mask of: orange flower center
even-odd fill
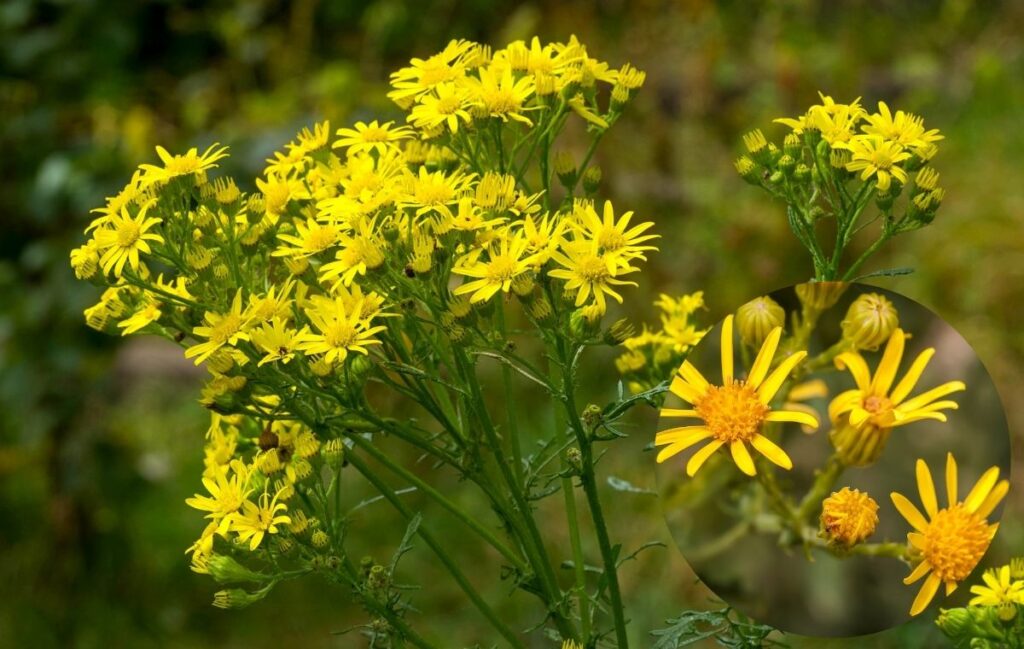
[[[876,415],[890,411],[892,408],[892,403],[890,399],[883,395],[870,395],[862,401],[863,408],[873,415]]]
[[[961,503],[954,507],[940,510],[932,519],[924,534],[925,540],[922,550],[924,558],[932,567],[934,573],[944,581],[962,581],[969,576],[988,548],[991,538],[988,525],[984,518],[965,509]]]
[[[707,427],[717,440],[728,443],[735,441],[749,441],[759,433],[762,424],[770,409],[767,405],[763,404],[754,389],[742,381],[736,381],[724,386],[709,386],[707,391],[694,406],[697,414],[705,421]]]

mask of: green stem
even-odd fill
[[[434,500],[480,536],[518,569],[525,571],[527,567],[520,558],[489,530],[458,506],[424,481],[389,458],[389,457],[359,435],[349,437],[355,445],[361,448],[394,473],[415,486],[422,492]]]
[[[465,576],[455,562],[448,554],[443,547],[424,526],[420,525],[417,529],[418,534],[444,565],[470,600],[498,632],[514,647],[526,649],[522,642],[509,627],[502,622],[492,608],[487,604]],[[413,514],[386,483],[373,473],[358,455],[351,453],[347,456],[350,463],[362,475],[408,520],[412,520]]]
[[[563,381],[563,401],[570,424],[576,436],[581,452],[581,463],[580,478],[594,525],[605,574],[614,623],[618,649],[628,649],[628,639],[624,608],[617,573],[617,558],[611,543],[599,496],[595,473],[592,443],[580,420],[575,400],[574,370],[573,365],[577,350],[569,350],[568,354],[561,354]],[[564,352],[564,347],[558,346]]]
[[[855,274],[863,264],[869,258],[890,239],[892,235],[885,230],[880,237],[852,264],[841,280],[845,282],[851,281]]]
[[[796,516],[801,523],[806,522],[832,490],[846,466],[837,455],[833,454],[827,461],[824,467],[816,473],[815,480],[811,488],[802,500],[796,512]]]

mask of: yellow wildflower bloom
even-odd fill
[[[123,329],[122,335],[127,335],[136,333],[150,324],[157,321],[161,316],[160,304],[151,298],[146,298],[130,317],[118,323],[118,327]]]
[[[904,353],[906,334],[898,327],[891,335],[873,377],[865,360],[858,352],[846,352],[838,355],[834,361],[837,368],[848,370],[856,383],[857,387],[839,394],[829,405],[829,416],[835,424],[845,415],[849,415],[849,422],[854,428],[861,429],[868,427],[891,428],[926,419],[946,421],[946,417],[940,410],[958,408],[955,401],[936,401],[951,393],[964,390],[966,386],[962,381],[951,381],[907,400],[935,352],[934,348],[928,348],[918,355],[902,379],[892,387]]]
[[[294,200],[309,199],[310,195],[304,183],[300,179],[285,177],[270,172],[265,180],[257,178],[255,182],[259,191],[263,194],[265,211],[272,216],[279,216],[284,212],[290,202]]]
[[[534,83],[532,77],[524,76],[518,80],[514,79],[511,67],[506,67],[502,70],[497,70],[493,67],[479,69],[479,78],[469,77],[466,81],[468,92],[476,114],[482,117],[495,117],[507,122],[510,118],[532,127],[532,122],[524,113],[524,104],[534,92]]]
[[[267,363],[278,361],[286,365],[293,357],[299,345],[307,334],[308,330],[297,331],[288,325],[286,321],[279,317],[275,317],[250,332],[250,341],[266,355],[258,362],[258,366],[262,366]]]
[[[242,304],[241,289],[238,289],[228,312],[224,314],[208,312],[204,315],[204,326],[195,327],[192,332],[195,336],[206,339],[206,341],[188,348],[184,354],[186,358],[195,358],[195,364],[199,365],[225,345],[233,346],[240,341],[250,339],[246,330],[250,319],[243,313]]]
[[[287,511],[287,506],[283,503],[278,502],[281,495],[280,491],[271,499],[269,493],[263,493],[260,497],[258,504],[248,500],[243,501],[241,511],[237,512],[230,517],[230,530],[236,532],[241,541],[249,541],[249,551],[256,551],[266,534],[277,534],[279,525],[288,525],[292,519],[286,515],[279,515],[278,511]]]
[[[746,378],[740,379],[734,377],[733,337],[733,315],[723,321],[721,337],[721,361],[722,385],[713,385],[688,361],[684,361],[669,390],[694,407],[690,409],[662,409],[662,416],[702,419],[703,425],[678,427],[659,432],[654,445],[667,447],[659,452],[657,459],[659,463],[706,439],[711,440],[691,457],[686,466],[686,473],[692,477],[710,456],[726,444],[738,468],[749,476],[757,475],[754,462],[747,448],[748,444],[778,466],[788,470],[793,463],[785,451],[761,433],[764,424],[770,422],[792,422],[817,426],[817,418],[803,412],[771,409],[770,403],[792,371],[806,357],[807,351],[798,351],[785,358],[773,371],[769,372],[782,334],[782,327],[777,327],[769,334],[760,349]]]
[[[371,326],[371,319],[362,317],[362,304],[346,304],[346,300],[337,298],[332,300],[325,299],[317,302],[305,313],[318,333],[306,333],[297,347],[308,355],[323,354],[327,363],[343,362],[353,352],[367,355],[368,351],[367,347],[382,344],[373,336],[387,327],[381,326]]]
[[[998,606],[1005,603],[1020,604],[1024,605],[1024,582],[1012,578],[1010,565],[1005,565],[1001,567],[987,570],[982,575],[984,585],[974,585],[970,587],[970,592],[975,595],[969,602],[969,606]]]
[[[602,254],[596,242],[581,241],[566,244],[562,250],[553,252],[552,259],[564,268],[548,270],[549,276],[567,281],[564,289],[576,292],[575,306],[579,307],[584,305],[592,296],[597,307],[603,312],[606,307],[606,294],[622,304],[623,297],[611,287],[616,286],[636,286],[636,283],[619,279],[616,277],[640,270],[615,259],[610,255]]]
[[[368,124],[360,121],[355,124],[353,128],[340,128],[336,134],[341,137],[333,143],[332,148],[346,148],[349,154],[376,152],[382,154],[394,147],[395,143],[412,137],[413,131],[409,127],[403,126],[392,128],[394,122],[390,121],[381,124],[376,119]]]
[[[126,264],[134,271],[138,271],[140,263],[140,253],[151,253],[149,242],[164,243],[162,235],[149,232],[152,227],[160,223],[161,219],[157,217],[147,217],[148,210],[155,202],[154,198],[142,206],[136,216],[132,218],[126,206],[122,208],[120,216],[110,215],[103,226],[95,231],[94,238],[97,247],[101,252],[99,263],[104,273],[120,277]]]
[[[898,109],[894,116],[885,102],[880,101],[878,105],[879,113],[865,116],[868,123],[861,128],[865,133],[878,136],[906,148],[925,147],[944,138],[937,129],[925,131],[922,118]]]
[[[963,500],[959,500],[957,486],[957,466],[952,453],[948,453],[946,467],[947,507],[939,509],[932,476],[925,462],[919,458],[916,464],[916,476],[920,498],[925,510],[924,515],[904,495],[894,492],[890,495],[894,505],[915,531],[908,533],[908,542],[914,553],[922,558],[904,582],[907,586],[928,575],[912,605],[910,615],[915,616],[922,612],[934,597],[940,585],[944,584],[947,597],[972,572],[987,550],[999,524],[989,524],[987,518],[1003,499],[1009,488],[1008,480],[999,481],[1000,468],[993,466],[985,472]]]
[[[195,147],[189,149],[185,154],[172,155],[162,146],[156,146],[156,151],[162,162],[162,167],[150,164],[142,164],[139,169],[142,173],[140,179],[140,186],[144,188],[165,183],[177,177],[202,174],[209,169],[217,167],[216,162],[223,158],[227,157],[227,147],[220,147],[215,143],[200,155]]]
[[[272,256],[280,256],[304,258],[320,253],[336,245],[341,234],[340,228],[336,225],[329,223],[323,224],[309,217],[304,224],[298,221],[294,223],[296,234],[278,234],[278,239],[292,246],[280,246],[272,252]]]
[[[249,484],[250,470],[239,460],[234,460],[228,466],[218,467],[213,477],[203,477],[202,483],[210,496],[197,495],[184,501],[192,508],[207,512],[206,517],[218,524],[218,528],[221,532],[226,531],[230,523],[227,519],[239,510],[251,491]]]
[[[408,118],[409,122],[418,128],[427,131],[432,131],[442,126],[446,127],[448,131],[454,134],[458,132],[460,124],[467,124],[473,120],[468,108],[468,102],[466,89],[451,83],[442,83],[435,86],[433,94],[426,94],[421,97],[411,111]]]
[[[474,261],[470,263],[456,265],[453,269],[454,273],[476,279],[466,282],[454,290],[455,295],[471,294],[470,301],[474,303],[488,301],[497,291],[508,292],[514,279],[530,269],[532,260],[527,254],[527,242],[523,237],[506,235],[500,238],[500,244],[487,252],[487,261]]]
[[[355,234],[342,234],[338,242],[339,249],[335,254],[335,260],[324,264],[320,270],[320,279],[324,282],[332,282],[332,291],[340,284],[351,285],[357,276],[365,275],[368,270],[380,267],[385,261],[385,242],[373,232],[372,224],[368,220],[364,220]]]
[[[605,201],[603,208],[603,218],[598,216],[595,209],[588,204],[578,215],[583,233],[595,243],[606,256],[608,263],[620,267],[628,266],[630,261],[634,259],[646,260],[644,252],[658,249],[654,246],[641,244],[660,237],[656,234],[643,234],[655,224],[646,221],[629,229],[629,224],[633,214],[632,210],[623,214],[616,223],[612,201]],[[611,273],[615,268],[610,268]]]
[[[884,139],[876,135],[855,136],[841,148],[850,149],[853,160],[846,165],[847,170],[860,173],[861,180],[866,180],[875,176],[877,188],[882,192],[887,192],[894,177],[902,184],[906,184],[908,179],[906,171],[898,165],[912,156],[898,144]]]
[[[432,90],[440,84],[462,78],[465,74],[466,66],[461,60],[474,49],[475,44],[465,40],[451,40],[442,51],[426,59],[413,58],[409,66],[391,73],[391,84],[395,90],[388,93],[388,97],[403,107],[408,105],[418,97]]]

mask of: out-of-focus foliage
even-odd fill
[[[705,289],[711,317],[722,315],[753,296],[806,279],[806,268],[786,225],[782,207],[743,183],[732,168],[742,128],[801,110],[820,88],[842,97],[896,103],[941,127],[947,138],[934,164],[947,190],[940,217],[930,228],[882,249],[869,269],[914,266],[917,273],[882,282],[938,310],[972,342],[1003,391],[1012,430],[1024,427],[1024,404],[1009,398],[1024,379],[1023,288],[1024,133],[1018,108],[1024,98],[1024,4],[1012,2],[971,3],[966,0],[817,3],[793,0],[754,7],[745,2],[531,2],[272,2],[268,0],[181,2],[7,0],[0,7],[0,394],[0,581],[0,639],[22,646],[107,646],[113,637],[126,646],[290,645],[358,647],[356,637],[329,635],[347,626],[346,601],[332,601],[314,582],[278,595],[276,610],[224,614],[210,609],[206,584],[187,573],[181,549],[196,535],[182,499],[194,491],[204,415],[192,399],[191,377],[157,349],[124,348],[113,372],[112,341],[87,332],[80,312],[97,294],[74,282],[65,257],[95,207],[159,141],[179,148],[212,143],[211,131],[233,150],[231,171],[254,172],[279,140],[319,118],[339,123],[386,109],[384,72],[411,57],[432,52],[455,36],[499,44],[534,33],[550,41],[574,32],[609,59],[627,60],[648,71],[647,91],[598,157],[611,195],[659,223],[661,255],[652,255],[644,287],[655,295]],[[650,643],[644,633],[705,596],[674,549],[645,553],[624,590],[639,618],[634,643]],[[642,489],[653,489],[652,458],[640,454],[654,429],[653,413],[637,421],[614,464],[615,473]],[[609,506],[608,518],[644,539],[664,528],[654,498],[624,494]],[[942,641],[935,626],[924,620],[878,639],[878,646],[934,647]],[[461,618],[453,596],[418,602],[427,614],[451,618],[453,631],[471,638],[480,630]],[[377,527],[400,524],[366,509],[368,546]],[[1024,530],[1007,522],[1002,531],[1012,547],[1024,546]],[[1005,517],[1020,516],[1023,503],[1013,489]],[[489,560],[467,543],[466,561]],[[813,641],[805,646],[857,646]],[[871,241],[853,241],[852,255]],[[611,371],[611,358],[593,371]]]

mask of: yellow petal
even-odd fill
[[[965,390],[966,388],[965,384],[960,381],[951,381],[937,387],[900,404],[900,411],[909,412],[918,409],[929,404],[938,399],[954,392]]]
[[[679,370],[679,374],[691,385],[701,393],[705,392],[709,384],[703,375],[688,361],[684,361]]]
[[[915,532],[911,532],[907,534],[908,542],[914,547],[923,550],[927,543],[927,537],[921,533]]]
[[[660,464],[666,461],[672,457],[684,451],[689,446],[679,443],[675,443],[667,446],[660,450],[656,458],[656,462]]]
[[[660,446],[668,444],[684,444],[688,446],[711,435],[710,431],[705,426],[688,426],[668,429],[657,433],[655,441],[655,446]]]
[[[775,354],[782,332],[782,327],[775,327],[769,334],[764,341],[751,367],[747,382],[751,387],[756,389],[764,379],[768,372]]]
[[[793,401],[804,401],[815,398],[823,398],[828,396],[828,388],[826,383],[820,379],[815,379],[806,381],[794,386],[788,394],[787,399]]]
[[[792,422],[815,428],[819,427],[819,422],[817,418],[808,412],[802,411],[779,410],[777,411],[770,411],[764,419],[768,422]]]
[[[1009,481],[1003,480],[997,484],[979,507],[976,513],[986,519],[998,505],[1006,495],[1010,486]]]
[[[846,413],[857,404],[859,404],[862,398],[862,392],[858,389],[852,389],[839,394],[829,404],[828,413],[831,420],[836,421],[841,415]]]
[[[904,496],[896,492],[892,492],[891,497],[892,501],[902,516],[917,530],[923,532],[928,528],[928,521],[914,505]]]
[[[853,352],[847,352],[838,355],[834,360],[835,366],[841,370],[846,369],[850,372],[854,379],[858,389],[862,391],[868,391],[871,383],[871,379],[869,370],[865,361],[860,354]]]
[[[949,581],[945,583],[945,596],[950,596],[956,589],[958,585],[955,581]]]
[[[803,403],[791,402],[785,402],[782,407],[783,411],[802,413],[809,417],[808,422],[811,419],[818,423],[811,425],[805,422],[800,424],[802,432],[809,434],[814,433],[820,426],[820,422],[818,422],[818,414],[817,410]]]
[[[756,469],[752,459],[743,441],[736,440],[730,443],[730,452],[738,468],[744,473],[750,476],[756,475]]]
[[[699,417],[694,409],[683,409],[663,408],[660,412],[660,417],[685,418]]]
[[[910,616],[915,616],[925,610],[934,597],[942,580],[936,574],[932,573],[926,580],[922,586],[912,605],[910,612]]]
[[[945,474],[946,480],[948,508],[954,507],[958,502],[957,467],[953,454],[950,451],[947,455],[946,469]]]
[[[678,375],[673,380],[670,386],[670,391],[685,401],[692,404],[699,400],[703,393],[694,387]]]
[[[721,339],[721,364],[723,381],[723,385],[727,385],[731,383],[733,379],[733,317],[731,314],[725,318],[722,326]]]
[[[969,493],[964,501],[964,505],[967,510],[971,512],[977,511],[981,505],[989,495],[998,480],[1000,470],[998,466],[993,466],[985,472]]]
[[[888,393],[899,367],[902,357],[905,344],[905,335],[902,329],[897,328],[890,337],[880,362],[877,368],[870,387],[871,392],[878,395],[883,395]]]
[[[907,372],[893,390],[890,396],[891,401],[895,404],[899,404],[903,399],[907,397],[919,379],[925,368],[935,352],[935,348],[928,348],[919,354]]]
[[[723,446],[723,442],[714,439],[698,451],[691,457],[686,466],[686,472],[690,477],[694,476],[699,469],[713,453]]]
[[[764,381],[758,388],[758,396],[762,403],[769,404],[783,383],[788,377],[790,373],[807,355],[807,351],[800,351],[794,353],[779,364]]]
[[[856,406],[851,410],[849,419],[851,424],[855,427],[860,427],[864,422],[868,420],[870,416],[870,412],[859,406]]]
[[[751,441],[754,448],[772,462],[777,465],[787,470],[792,469],[793,465],[791,460],[784,450],[765,436],[758,434]]]
[[[903,583],[906,585],[912,584],[924,577],[927,573],[931,571],[932,567],[927,561],[921,561],[908,576],[903,579]]]
[[[931,474],[926,464],[922,459],[918,459],[916,465],[916,476],[920,496],[926,512],[930,518],[935,516],[938,510],[936,494]]]

